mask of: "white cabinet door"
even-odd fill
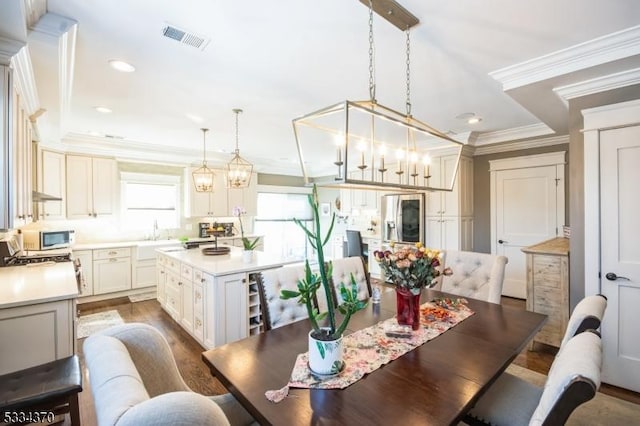
[[[117,173],[117,164],[115,160],[106,158],[92,158],[92,188],[93,210],[94,215],[103,216],[110,216],[115,214],[118,205],[119,189]]]
[[[134,268],[133,266],[132,288],[140,288],[149,287],[157,285],[156,261],[152,259],[145,260],[136,260]]]
[[[212,326],[215,326],[215,346],[219,346],[231,342],[247,337],[247,305],[248,297],[245,272],[226,276],[218,277],[214,278],[214,316]]]
[[[426,235],[425,244],[428,248],[441,249],[443,242],[442,236],[443,231],[442,226],[442,220],[440,216],[433,217],[427,217],[425,223],[425,229]]]
[[[164,306],[166,311],[175,321],[180,322],[182,305],[180,283],[180,276],[168,269],[165,269],[166,276],[165,291],[165,295],[166,301]]]
[[[80,297],[93,295],[93,259],[92,250],[82,250],[78,251],[74,250],[73,253],[73,257],[80,260],[81,269],[82,271],[83,281],[80,288]]]
[[[66,159],[67,207],[67,217],[71,219],[114,215],[117,209],[117,202],[119,191],[117,175],[117,165],[115,159],[103,158],[95,158],[83,156],[67,155]]]
[[[93,217],[92,182],[93,177],[91,157],[67,155],[66,160],[66,182],[67,204],[67,217],[70,219],[81,219]]]
[[[376,278],[381,278],[381,270],[379,264],[375,259],[374,252],[382,250],[382,244],[380,240],[375,239],[371,239],[368,243],[368,268],[370,275]]]
[[[158,263],[156,267],[157,281],[157,299],[163,308],[166,300],[165,288],[166,282],[166,273],[165,266],[159,263]]]
[[[4,309],[0,309],[0,361],[0,375],[38,365],[73,355],[75,351],[75,299],[52,302]]]
[[[184,329],[188,331],[189,333],[193,333],[194,313],[194,305],[193,282],[185,279],[181,279],[180,285],[182,309],[180,323]]]
[[[127,290],[131,289],[131,262],[130,258],[111,258],[105,259],[94,260],[93,264],[94,282],[94,294],[102,294]]]
[[[41,219],[61,219],[65,218],[65,191],[66,163],[65,154],[46,150],[41,150],[41,168],[39,172],[39,178],[38,187],[40,191],[46,194],[60,197],[64,201],[48,201],[40,204],[40,211]]]

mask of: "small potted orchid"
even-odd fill
[[[257,237],[253,240],[251,240],[244,235],[244,230],[242,220],[242,216],[246,214],[246,210],[240,206],[235,206],[232,211],[233,216],[237,217],[238,219],[241,235],[241,239],[243,246],[243,262],[247,263],[251,263],[253,251],[260,241],[260,237]]]

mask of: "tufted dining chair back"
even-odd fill
[[[445,265],[453,271],[452,276],[443,276],[441,290],[445,292],[499,304],[502,291],[505,267],[508,261],[507,257],[474,252],[446,250]]]
[[[265,331],[292,323],[309,317],[305,305],[297,303],[297,298],[284,300],[280,298],[280,293],[282,289],[293,290],[297,290],[298,280],[305,278],[305,267],[303,263],[299,265],[294,265],[263,271],[257,275],[256,279],[258,286]]]
[[[354,277],[358,288],[358,300],[366,300],[370,297],[372,292],[369,275],[366,271],[363,257],[356,256],[332,260],[333,268],[331,278],[331,285],[334,295],[334,300],[339,306],[343,301],[340,292],[340,284],[344,283],[345,287],[349,288],[351,281],[351,273]]]
[[[576,305],[569,319],[566,331],[560,346],[560,351],[564,347],[566,343],[574,336],[590,329],[597,330],[600,326],[607,304],[607,298],[601,294],[585,297]]]

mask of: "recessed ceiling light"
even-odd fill
[[[103,134],[97,131],[90,131],[87,133],[91,136],[93,136],[98,137],[103,135]]]
[[[93,108],[98,112],[106,114],[111,113],[112,111],[111,109],[103,106],[97,106]]]
[[[185,116],[191,120],[196,123],[200,123],[204,122],[204,119],[201,117],[200,116],[188,113],[186,113]]]
[[[482,121],[482,118],[477,116],[476,116],[469,118],[467,121],[468,124],[476,124]]]
[[[460,114],[455,117],[457,119],[465,120],[469,120],[470,118],[475,117],[475,113],[471,112],[466,112]]]
[[[111,67],[121,72],[133,72],[135,71],[135,67],[128,63],[120,60],[109,60],[108,62]]]

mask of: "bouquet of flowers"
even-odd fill
[[[413,294],[419,294],[422,288],[428,288],[432,287],[436,284],[434,280],[441,275],[452,275],[452,268],[446,268],[442,271],[438,268],[441,264],[442,253],[438,250],[426,248],[419,241],[414,247],[410,246],[403,246],[393,252],[389,250],[381,251],[375,251],[374,256],[387,278],[394,282],[397,287],[408,290]]]

